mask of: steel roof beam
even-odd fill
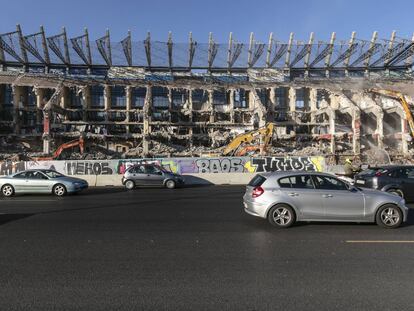
[[[191,71],[194,58],[196,46],[197,46],[197,42],[194,42],[192,36],[192,32],[190,32],[189,35],[189,41],[188,58],[188,66],[190,71]]]
[[[369,48],[363,53],[355,60],[351,63],[351,67],[355,66],[363,61],[364,67],[368,68],[370,60],[372,56],[373,55],[379,52],[382,45],[376,43],[377,37],[377,32],[375,31],[370,42]]]
[[[218,49],[217,45],[214,41],[212,33],[210,31],[209,37],[209,41],[208,58],[208,70],[211,71],[216,56],[218,51]]]
[[[343,62],[344,66],[347,67],[349,63],[350,57],[356,52],[358,45],[358,43],[354,43],[356,33],[354,32],[352,32],[351,38],[349,42],[348,47],[345,51],[345,52],[338,56],[338,57],[329,67],[331,68],[342,62]]]
[[[85,29],[85,34],[71,39],[70,38],[72,45],[73,48],[86,65],[90,66],[92,65],[91,52],[89,42],[88,32],[86,28]],[[86,47],[86,51],[84,50]]]
[[[147,34],[147,37],[144,42],[146,55],[147,60],[148,68],[151,68],[151,36],[149,31]]]
[[[133,63],[132,62],[132,46],[131,37],[131,33],[129,30],[126,38],[121,41],[121,43],[125,57],[129,66],[131,67]]]
[[[255,63],[256,63],[263,53],[265,48],[265,44],[261,43],[256,43],[254,39],[254,36],[253,31],[250,35],[249,49],[248,52],[248,67],[251,68],[253,67]]]
[[[24,64],[25,70],[28,63],[28,59],[27,52],[25,46],[25,42],[20,25],[18,23],[16,26],[16,30],[18,34],[19,40],[19,44],[22,58],[24,62]]]
[[[6,37],[10,38],[10,42],[12,43],[12,41],[11,37],[16,34],[18,34],[17,31],[13,31],[15,32],[11,32],[3,34],[0,35],[0,45],[1,49],[17,60],[19,62],[24,65],[24,61],[19,54],[15,49],[13,45],[11,45],[7,42],[6,42],[4,38]]]
[[[110,40],[110,36],[109,29],[107,29],[106,32],[105,36],[101,38],[96,40],[96,43],[98,50],[108,66],[111,67],[112,65],[111,47]]]
[[[168,37],[167,45],[168,51],[168,59],[170,71],[172,71],[173,67],[173,46],[172,33],[170,30]]]
[[[293,31],[290,35],[288,44],[287,49],[287,51],[285,61],[285,69],[288,69],[289,67],[290,61],[291,51],[294,35]]]

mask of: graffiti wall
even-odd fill
[[[81,161],[83,160],[69,161],[53,161],[5,162],[0,163],[0,175],[7,175],[27,169],[53,169],[67,175],[104,175],[123,174],[130,166],[142,163],[154,163],[174,173],[183,174],[227,173],[248,173],[278,171],[296,170],[317,171],[325,171],[325,159],[322,157],[223,157],[221,158],[173,158],[151,159],[133,159],[111,160]]]

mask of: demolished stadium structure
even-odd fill
[[[174,43],[170,33],[167,42],[152,41],[149,34],[144,41],[132,42],[130,34],[119,43],[110,42],[109,32],[92,45],[86,31],[84,35],[68,40],[65,31],[56,36],[46,37],[42,27],[39,33],[24,36],[19,25],[16,31],[0,35],[0,150],[4,158],[18,154],[32,156],[47,154],[62,143],[83,136],[86,140],[86,155],[71,153],[70,157],[108,158],[119,157],[199,156],[218,152],[238,134],[261,127],[270,122],[275,124],[272,147],[267,151],[273,155],[328,155],[336,162],[340,156],[371,156],[381,162],[386,158],[410,158],[412,153],[409,117],[397,99],[371,92],[372,89],[396,91],[403,94],[411,107],[414,96],[412,66],[414,51],[414,41],[397,38],[394,32],[389,40],[378,41],[376,32],[370,41],[356,39],[355,32],[349,41],[335,42],[335,33],[329,42],[314,42],[312,33],[308,42],[295,41],[292,34],[288,43],[277,42],[271,33],[268,44],[256,42],[252,33],[249,44],[238,43],[231,35],[227,44],[216,43],[211,34],[208,43],[197,43],[190,35],[188,44]]]

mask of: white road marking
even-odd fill
[[[347,240],[346,243],[414,243],[414,240]]]

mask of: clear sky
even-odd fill
[[[193,31],[193,37],[200,42],[207,42],[209,32],[213,32],[216,41],[226,42],[228,33],[232,31],[236,40],[247,42],[250,32],[254,32],[257,39],[266,42],[270,32],[274,33],[275,37],[286,41],[290,32],[294,32],[297,40],[307,40],[311,31],[315,32],[315,40],[328,40],[332,31],[337,32],[337,39],[348,39],[352,31],[357,31],[357,38],[370,39],[373,31],[377,29],[380,38],[389,38],[392,30],[396,30],[399,37],[411,38],[414,28],[413,18],[414,8],[414,1],[395,0],[391,1],[377,0],[262,0],[153,0],[147,1],[115,0],[0,0],[0,33],[14,31],[16,23],[20,23],[25,34],[37,32],[40,25],[45,25],[47,36],[60,33],[62,25],[66,27],[70,37],[81,35],[85,26],[89,29],[90,38],[95,39],[103,36],[106,28],[110,28],[112,41],[119,41],[126,36],[128,29],[132,30],[133,40],[143,40],[147,31],[151,31],[153,40],[166,41],[170,29],[173,33],[173,40],[182,42],[187,41],[189,31]]]

